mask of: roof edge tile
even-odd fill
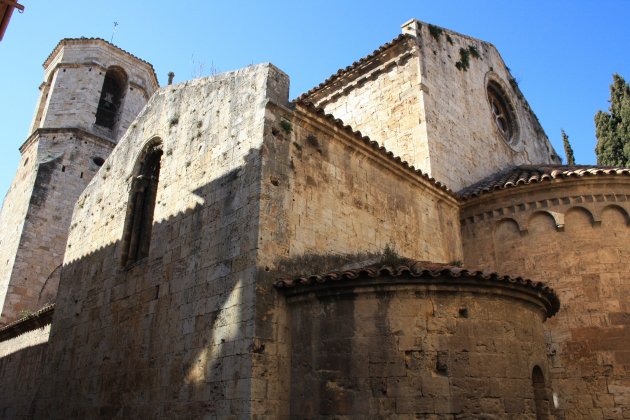
[[[275,288],[281,290],[286,290],[328,283],[349,282],[356,279],[365,278],[391,277],[396,278],[407,276],[414,278],[439,278],[471,280],[478,282],[488,282],[521,287],[537,294],[539,298],[546,300],[549,304],[547,308],[547,316],[552,317],[557,313],[560,307],[560,301],[554,290],[541,282],[521,277],[515,277],[494,272],[490,272],[427,261],[407,260],[395,265],[372,265],[356,269],[341,271],[332,271],[328,273],[277,280],[274,284]]]
[[[52,322],[52,316],[54,312],[55,304],[53,303],[43,307],[34,313],[30,314],[0,328],[0,341],[5,341],[23,334],[30,331],[40,328],[42,328]]]
[[[303,100],[295,100],[292,104],[303,109],[303,110],[324,118],[329,122],[365,144],[399,166],[403,169],[420,177],[434,186],[456,199],[460,198],[444,184],[420,170],[411,165],[400,157],[388,150],[377,142],[364,135],[359,131],[353,129],[350,125],[346,125],[341,119],[335,117],[331,114],[327,114],[322,108],[316,106],[311,102]]]
[[[494,192],[517,187],[563,179],[597,176],[630,176],[630,169],[628,168],[597,166],[595,165],[523,165],[510,167],[489,176],[484,179],[461,190],[456,194],[460,199],[465,200],[471,199],[486,194]]]

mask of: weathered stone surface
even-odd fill
[[[0,418],[28,418],[32,413],[32,403],[38,396],[38,390],[43,379],[41,374],[44,367],[50,329],[50,325],[43,328],[33,330],[20,335],[10,340],[0,342],[0,391]]]
[[[465,203],[462,212],[462,223],[465,263],[487,269],[518,275],[525,273],[549,283],[559,294],[563,306],[558,315],[545,324],[546,334],[552,366],[554,391],[557,396],[559,413],[566,418],[622,418],[622,410],[628,407],[629,388],[613,386],[628,377],[630,367],[627,356],[630,339],[630,330],[626,321],[630,308],[625,297],[630,291],[630,283],[628,279],[630,250],[627,201],[630,189],[625,180],[613,177],[593,177],[586,179],[559,179],[552,182],[482,195]]]
[[[413,277],[399,276],[395,278],[362,276],[356,279],[285,289],[291,309],[291,413],[293,417],[334,418],[340,415],[355,415],[372,418],[388,415],[440,416],[477,415],[502,417],[508,413],[524,418],[536,418],[534,389],[532,385],[532,370],[537,365],[549,379],[540,305],[517,294],[509,283],[495,288],[473,283],[465,288],[454,284],[454,279],[430,277],[425,284]],[[448,334],[442,329],[429,330],[428,325],[435,319],[454,325]],[[477,346],[463,352],[453,351],[463,338],[475,341]],[[417,342],[415,350],[408,350],[403,342]],[[545,389],[546,405],[551,397],[550,390]],[[476,334],[478,330],[486,331],[484,335]],[[462,317],[462,309],[466,309],[466,316]],[[549,413],[549,406],[542,412]]]
[[[41,94],[34,116],[30,132],[33,133],[37,128],[54,127],[59,128],[66,127],[79,128],[117,142],[121,137],[155,91],[159,87],[152,65],[101,39],[93,38],[81,38],[79,39],[65,39],[60,42],[44,63],[44,80],[40,88]],[[123,106],[124,110],[118,123],[113,130],[107,130],[95,124],[95,117],[106,71],[112,67],[122,68],[128,78]]]

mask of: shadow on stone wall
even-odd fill
[[[0,417],[4,419],[29,418],[32,416],[32,409],[33,403],[38,396],[42,378],[41,374],[48,345],[46,342],[21,349],[4,357],[0,358]]]
[[[537,413],[531,375],[534,365],[548,373],[540,307],[519,297],[512,285],[480,281],[463,282],[459,279],[446,276],[377,276],[374,271],[360,273],[356,271],[345,277],[342,272],[330,278],[313,276],[295,289],[285,289],[291,310],[292,357],[291,362],[291,414],[312,418],[331,418],[344,415],[366,417],[417,416],[424,417],[443,416],[502,417],[506,415],[534,417]],[[548,379],[542,382],[541,415],[548,416],[550,391]],[[392,268],[382,268],[385,274]]]
[[[5,393],[0,413],[30,412],[34,418],[199,418],[206,415],[244,414],[249,408],[252,346],[254,331],[254,302],[258,229],[259,157],[257,150],[251,150],[242,166],[193,191],[199,199],[196,206],[153,225],[150,256],[128,268],[121,267],[121,249],[118,241],[63,266],[49,344],[19,351],[3,364],[14,366],[3,378],[22,383],[15,392]],[[29,368],[21,360],[32,360],[34,350],[46,355],[41,388],[31,407],[28,399],[40,376],[38,367],[26,377],[19,373]]]

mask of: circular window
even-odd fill
[[[515,116],[514,109],[501,85],[494,81],[489,81],[487,88],[487,94],[492,118],[498,130],[506,142],[511,145],[515,145],[518,141],[518,127]]]
[[[92,160],[94,164],[100,167],[101,166],[104,164],[104,159],[100,157],[94,157]]]

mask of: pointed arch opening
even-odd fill
[[[142,154],[133,177],[123,237],[122,266],[129,266],[149,256],[152,228],[158,187],[162,154],[162,143],[160,139],[154,139],[145,148]]]
[[[113,129],[119,120],[121,115],[122,105],[125,95],[127,89],[128,79],[126,72],[121,68],[116,66],[111,66],[106,72],[97,109],[95,124],[109,129]]]

